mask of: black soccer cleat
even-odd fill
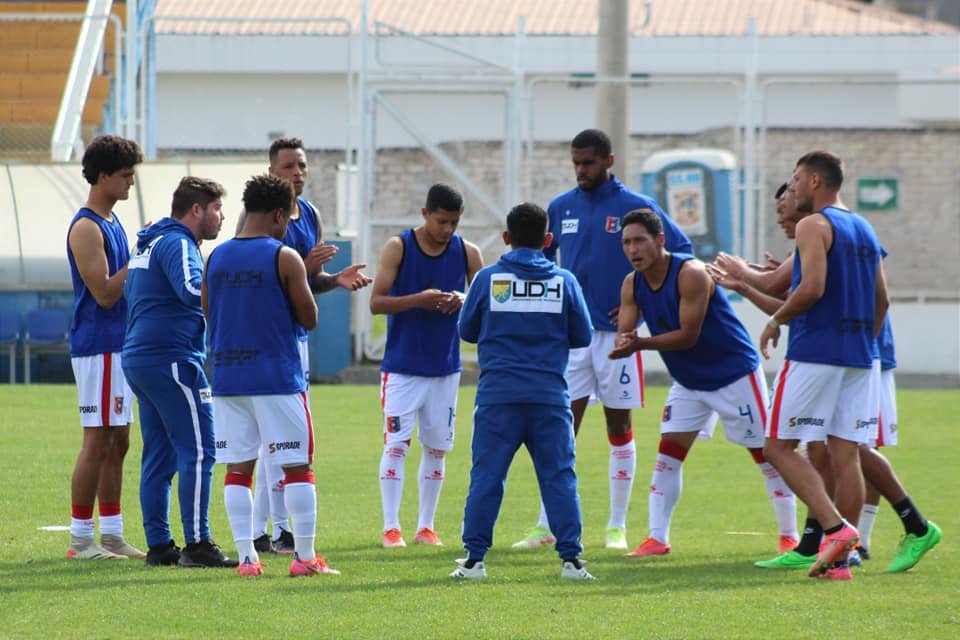
[[[181,556],[181,550],[172,539],[166,544],[149,548],[145,560],[145,565],[150,566],[170,566],[177,565]]]
[[[273,544],[268,534],[265,533],[253,540],[255,550],[259,553],[274,553],[275,551]]]
[[[280,528],[280,534],[278,538],[272,541],[273,548],[273,552],[279,554],[293,554],[295,551],[295,543],[293,534],[289,531]]]
[[[238,561],[224,556],[220,549],[212,539],[188,544],[181,550],[178,565],[181,567],[215,567],[230,568],[238,566]]]

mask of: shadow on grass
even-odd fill
[[[177,581],[177,574],[181,574],[192,582],[217,582],[234,574],[230,569],[218,569],[163,567],[146,567],[141,560],[115,561],[81,561],[61,559],[45,559],[20,562],[0,561],[0,593],[11,594],[22,592],[53,592],[88,591],[92,581],[98,588],[131,587],[171,584]]]

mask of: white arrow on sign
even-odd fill
[[[889,187],[886,183],[881,182],[873,186],[862,186],[859,193],[861,202],[870,203],[878,207],[882,207],[892,200],[897,193]]]

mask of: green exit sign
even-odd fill
[[[861,211],[884,211],[897,210],[899,206],[899,178],[858,178],[856,189],[856,210]]]

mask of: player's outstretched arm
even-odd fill
[[[102,233],[96,223],[86,218],[80,218],[73,225],[69,233],[68,242],[82,280],[99,306],[106,309],[112,308],[123,295],[123,287],[127,272],[127,265],[111,276],[106,256]]]
[[[774,314],[783,303],[783,299],[768,295],[740,280],[725,273],[713,264],[705,264],[707,271],[716,284],[739,294],[748,300],[768,315]]]
[[[281,282],[284,288],[284,292],[290,303],[291,308],[298,323],[306,329],[311,330],[316,327],[318,314],[317,306],[307,280],[307,273],[302,259],[297,252],[285,246],[280,249],[278,264]]]
[[[762,270],[754,269],[741,257],[721,252],[717,257],[714,263],[717,268],[763,293],[777,298],[789,289],[793,264],[792,255],[788,257],[773,270]]]

